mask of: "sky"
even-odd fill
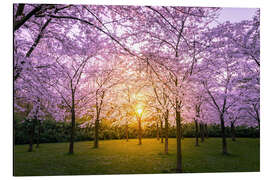
[[[230,20],[228,21],[235,22],[239,22],[243,20],[245,20],[252,19],[257,9],[258,8],[223,8],[220,13],[220,15],[218,19],[219,22],[224,22]]]
[[[258,8],[223,8],[220,10],[220,14],[218,18],[218,19],[209,24],[209,27],[214,27],[219,24],[224,22],[229,21],[233,23],[242,21],[243,20],[247,20],[252,19],[253,15],[254,16],[257,9]]]

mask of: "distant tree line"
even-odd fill
[[[45,120],[40,124],[40,128],[38,122],[35,126],[39,127],[35,129],[35,134],[33,138],[34,144],[44,143],[67,142],[69,141],[69,134],[71,126],[69,122],[61,122],[53,120]],[[32,121],[26,119],[22,119],[18,116],[14,116],[14,142],[16,145],[21,144],[28,144],[31,134]],[[104,140],[113,139],[125,139],[126,137],[125,125],[111,126],[106,125],[101,123],[100,127],[100,131],[99,138]],[[76,125],[76,132],[74,140],[77,141],[90,141],[94,140],[94,126],[87,128],[81,128],[79,122]],[[235,132],[235,137],[243,137],[256,138],[260,136],[260,133],[258,127],[236,126],[234,130]],[[152,124],[144,127],[143,130],[143,138],[155,138],[160,139],[163,143],[163,134],[161,129],[157,130],[156,125]],[[208,124],[206,133],[205,129],[203,135],[201,128],[199,128],[199,135],[202,139],[202,134],[204,138],[211,137],[221,137],[220,124]],[[182,126],[182,138],[191,137],[195,137],[195,123],[187,123]],[[137,126],[131,126],[128,130],[129,138],[132,139],[137,138]],[[175,126],[169,126],[168,131],[168,138],[176,138],[176,131]],[[232,132],[231,127],[225,127],[226,137],[232,137]]]

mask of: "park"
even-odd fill
[[[255,8],[225,8],[211,7],[92,5],[42,4],[13,4],[13,13],[13,148],[14,176],[96,175],[111,174],[143,174],[188,173],[240,172],[260,172],[260,10]]]
[[[168,155],[164,155],[162,144],[155,139],[145,139],[142,146],[138,146],[137,140],[133,139],[127,143],[125,140],[107,140],[101,141],[99,150],[92,148],[94,141],[83,141],[75,144],[75,148],[76,154],[71,156],[64,151],[68,148],[68,143],[60,143],[44,144],[32,154],[27,152],[27,146],[21,144],[15,148],[15,168],[16,176],[68,175],[83,175],[122,174],[132,174],[175,173],[176,140],[169,138],[169,147],[170,151]],[[198,148],[194,148],[194,138],[185,138],[183,141],[183,168],[185,173],[198,173],[221,172],[254,172],[259,171],[259,143],[258,139],[241,138],[236,142],[228,141],[230,149],[231,155],[227,156],[222,155],[218,147],[220,143],[218,138],[213,138],[209,139]]]

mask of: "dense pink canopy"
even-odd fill
[[[141,104],[145,112],[145,120],[154,117],[163,117],[168,109],[170,113],[169,117],[171,125],[175,123],[174,107],[178,109],[184,122],[191,122],[196,118],[206,123],[219,123],[220,115],[224,116],[225,125],[229,125],[232,120],[238,125],[258,126],[260,121],[260,31],[259,10],[253,15],[253,19],[236,22],[227,21],[216,26],[208,25],[218,18],[219,8],[136,6],[105,6],[83,5],[68,5],[14,4],[14,111],[25,111],[29,104],[31,109],[26,117],[31,118],[37,115],[39,119],[45,119],[49,115],[58,120],[70,119],[70,111],[74,106],[76,113],[76,118],[86,116],[106,118],[117,118],[120,124],[135,116],[136,104]],[[200,116],[197,115],[195,106],[199,107]]]

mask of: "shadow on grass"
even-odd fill
[[[170,157],[176,155],[172,153],[165,154],[164,152],[159,152],[161,153],[156,154],[163,158],[165,158]]]
[[[63,156],[74,156],[77,155],[73,152],[74,153],[67,152],[63,154],[65,155]]]
[[[221,153],[221,156],[226,157],[231,157],[236,158],[234,157],[239,157],[239,155],[231,153],[227,153],[225,154]]]

